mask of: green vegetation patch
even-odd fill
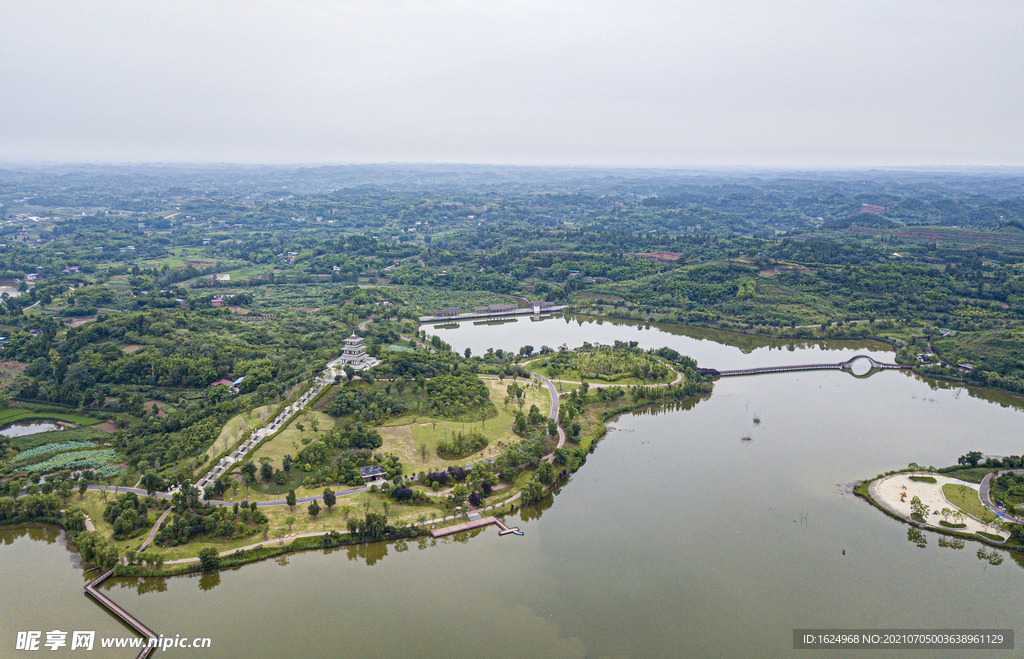
[[[939,523],[942,527],[953,529],[959,529],[966,528],[966,523],[951,523],[944,520],[940,520]]]
[[[943,494],[948,501],[970,515],[983,521],[995,520],[995,515],[986,509],[981,502],[977,491],[967,486],[952,483],[948,483],[942,486]]]
[[[978,535],[989,540],[997,542],[1005,542],[1004,538],[1000,536],[982,531],[978,531],[977,534]]]
[[[64,469],[92,468],[97,469],[105,467],[118,458],[115,450],[111,449],[101,449],[60,453],[44,461],[25,468],[27,472],[34,473],[54,471]]]
[[[59,440],[63,442],[101,442],[110,440],[110,435],[101,431],[90,428],[68,428],[61,431],[52,431],[19,436],[10,439],[10,444],[16,449],[23,451],[37,447]]]
[[[934,484],[938,482],[934,477],[928,476],[909,476],[910,480],[917,482],[920,482]]]
[[[101,423],[102,419],[83,415],[61,412],[53,412],[45,410],[37,410],[21,408],[7,408],[0,411],[0,426],[5,426],[19,421],[32,420],[44,420],[63,421],[85,426]]]
[[[69,441],[53,442],[23,451],[16,455],[12,461],[14,463],[20,462],[41,455],[93,448],[96,446],[93,442]]]
[[[674,376],[673,371],[662,363],[634,345],[617,342],[615,347],[594,347],[587,344],[574,351],[563,351],[533,363],[536,369],[548,376],[558,378],[565,377],[613,383],[661,382],[671,380]]]
[[[947,474],[961,480],[975,483],[979,483],[983,480],[985,476],[994,471],[992,468],[978,467],[973,468],[969,468],[948,472]]]
[[[469,418],[474,419],[489,418],[497,415],[497,410],[491,402],[487,385],[473,374],[463,374],[461,375],[441,375],[430,380],[427,384],[427,391],[430,398],[433,410],[440,417],[451,419]]]

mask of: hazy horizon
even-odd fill
[[[20,2],[2,0],[5,10],[0,32],[0,83],[9,94],[0,109],[0,163],[218,164],[306,166],[354,164],[415,164],[667,169],[949,169],[1024,166],[1024,82],[1019,63],[1024,60],[1024,14],[1011,2],[841,0],[827,5],[798,0],[770,4],[711,0],[612,2],[438,0],[427,5],[406,0],[331,2],[324,0],[187,0],[171,5],[124,0]]]

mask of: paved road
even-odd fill
[[[992,478],[1007,473],[1024,474],[1024,470],[1005,470],[993,474],[989,474],[984,477],[980,486],[979,493],[982,503],[990,510],[995,513],[1000,517],[1019,524],[1024,524],[1024,520],[1001,511],[999,507],[990,500],[990,487]]]
[[[148,536],[139,549],[140,552],[145,550],[148,545],[151,544],[161,525],[168,515],[172,512],[173,508],[169,507],[154,524]]]
[[[559,437],[557,447],[561,448],[564,444],[566,440],[566,436],[564,430],[558,422],[559,400],[558,393],[553,383],[545,377],[535,372],[531,372],[531,376],[535,377],[542,381],[548,388],[551,402],[550,418],[555,421]],[[543,459],[550,461],[554,457],[549,455]]]

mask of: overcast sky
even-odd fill
[[[771,0],[574,0],[173,0],[0,0],[0,161],[342,163],[389,161],[666,166],[1024,165],[1024,9],[1018,0]]]

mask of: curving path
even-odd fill
[[[983,505],[999,517],[1018,524],[1024,524],[1024,519],[1019,518],[1002,511],[990,498],[991,480],[1007,473],[1020,474],[1024,474],[1024,470],[1018,469],[1016,470],[1005,470],[988,474],[984,477],[980,485],[979,495]]]
[[[146,539],[140,547],[138,551],[143,552],[147,546],[151,544],[160,527],[163,522],[174,509],[169,506],[155,523],[154,523],[152,528]]]
[[[566,436],[564,430],[558,421],[559,401],[559,396],[554,384],[547,378],[535,372],[531,372],[531,376],[536,377],[547,386],[551,401],[550,418],[555,421],[559,437],[559,440],[556,448],[561,448],[564,444],[566,440]],[[543,458],[550,461],[554,457],[550,455]]]

